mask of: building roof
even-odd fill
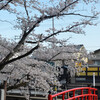
[[[51,60],[62,60],[63,59],[64,60],[69,59],[69,60],[73,58],[76,59],[75,55],[72,54],[75,53],[79,52],[79,50],[83,47],[85,46],[82,44],[79,45],[68,45],[63,47],[65,48],[62,48],[62,46],[58,49],[61,49],[63,51],[59,53]],[[69,51],[68,49],[69,47]],[[67,55],[67,56],[66,57],[66,55]]]
[[[100,49],[98,49],[93,52],[96,53],[100,52]]]
[[[79,44],[81,45],[76,45],[76,48],[79,49],[84,46],[82,45],[84,44]]]
[[[80,45],[66,45],[70,47],[73,46],[77,49],[79,50],[80,49],[85,45],[82,44],[78,44]]]

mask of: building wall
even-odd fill
[[[93,65],[94,63],[94,61],[90,60],[88,62],[89,65]]]

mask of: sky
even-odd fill
[[[79,44],[84,44],[85,48],[89,51],[93,51],[99,49],[100,49],[100,24],[97,25],[99,26],[91,27],[85,29],[86,31],[85,30],[86,34],[85,32],[86,35],[77,35],[76,37],[76,35],[71,39],[71,43],[72,42],[76,44],[81,43]]]
[[[68,35],[72,37],[68,42],[70,43],[77,44],[83,44],[88,52],[94,51],[95,50],[100,49],[100,24],[96,25],[98,26],[91,26],[86,28],[85,31],[85,35],[81,34],[80,35],[78,34],[79,35],[73,34]]]
[[[98,25],[96,26],[88,26],[84,29],[85,31],[85,35],[81,34],[80,35],[78,34],[69,33],[65,34],[61,34],[57,36],[60,39],[69,39],[67,38],[72,37],[68,40],[68,44],[77,44],[75,45],[83,44],[88,52],[94,51],[95,50],[100,49],[100,15],[97,21],[98,23]],[[3,11],[0,11],[0,33],[3,37],[10,38],[14,39],[16,34],[17,37],[20,32],[21,34],[21,31],[17,29],[13,28],[12,22],[13,23],[15,23],[15,20],[12,19],[16,19],[14,15],[12,14],[10,17],[8,12],[4,13]],[[42,27],[38,30],[37,31],[38,33],[43,32],[44,32],[43,30],[47,27],[49,26],[52,27],[52,20],[48,20],[48,21],[49,22],[45,23],[46,22],[42,23]],[[58,28],[59,28],[59,27],[64,25],[66,21],[66,19],[60,19],[62,20],[58,20],[60,21],[58,22],[54,20],[54,26]],[[97,7],[100,11],[100,6],[99,8],[100,3],[100,1],[97,5]],[[2,20],[6,20],[10,22],[6,22],[4,21],[4,22]],[[67,21],[68,23],[68,20]]]

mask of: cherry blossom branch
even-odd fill
[[[26,53],[22,55],[17,57],[18,58],[14,58],[10,60],[8,60],[4,62],[0,63],[0,70],[3,69],[4,66],[10,63],[20,59],[25,57],[29,55],[35,50],[39,48],[39,45],[36,46],[30,50]]]
[[[14,55],[14,53],[18,52],[18,50],[20,47],[24,42],[27,37],[33,30],[37,25],[38,24],[44,19],[41,17],[40,17],[30,30],[27,32],[25,31],[27,30],[25,30],[23,35],[21,39],[18,43],[13,50],[13,54],[11,51],[0,63],[0,65],[3,65],[1,66],[0,66],[0,70],[3,69],[4,65],[6,65],[5,61],[6,63],[8,61],[9,63],[9,59]],[[32,49],[32,51],[33,51],[33,50]],[[30,50],[30,52],[31,52],[31,51]],[[29,54],[30,54],[30,53],[29,52]],[[27,55],[27,54],[26,53],[26,55]],[[25,57],[25,56],[24,55],[24,57]],[[15,60],[14,59],[14,61],[15,61]]]
[[[65,9],[74,4],[78,2],[80,0],[77,0],[67,5],[66,4],[67,0],[65,2],[65,7],[64,8],[60,10],[60,13],[64,11]]]
[[[15,89],[20,87],[21,86],[26,86],[27,82],[21,82],[22,79],[26,77],[27,77],[27,75],[31,72],[29,71],[28,73],[23,76],[23,77],[18,80],[20,81],[18,81],[12,86],[8,86],[7,90]]]
[[[7,50],[11,52],[11,49],[7,48],[7,46],[2,44],[0,44],[1,47],[2,45],[2,47],[7,49]]]
[[[12,1],[14,0],[9,0],[6,4],[1,7],[0,10],[4,9],[4,8]]]
[[[60,14],[62,13],[56,13],[58,14],[48,16],[44,15],[40,17],[36,23],[37,24],[35,24],[30,28],[32,29],[28,29],[30,30],[26,33],[29,34],[36,26],[37,25],[41,22],[48,19],[55,17],[57,17],[59,14],[59,16],[68,15],[76,15],[84,17],[88,17],[95,18],[93,16],[89,16],[80,14],[70,13],[66,13]],[[77,2],[79,0],[77,0],[74,2],[69,4],[69,6]],[[63,12],[64,7],[62,10]],[[67,5],[66,7],[68,7]]]
[[[16,89],[22,86],[23,86],[23,87],[27,85],[27,82],[21,82],[17,84],[15,84],[12,86],[8,86],[7,91],[12,89]]]
[[[53,16],[41,16],[33,26],[27,33],[26,31],[24,33],[21,40],[19,42],[13,50],[14,53],[17,52],[20,47],[23,44],[26,38],[33,30],[36,27],[36,25],[43,21],[43,20],[49,19],[56,16],[56,15],[53,15]],[[48,36],[47,37],[39,41],[42,42],[48,39],[49,38],[60,33],[64,33],[64,32],[72,32],[71,29],[80,25],[87,24],[83,22],[72,26],[69,29],[65,30],[62,31],[60,30],[56,32],[55,33]],[[8,61],[8,63],[11,63],[13,60],[11,62],[9,60],[13,56],[13,53],[12,52],[8,54],[3,60],[2,60],[0,65],[3,65],[3,66],[1,66],[0,70],[3,68],[4,65],[6,65]],[[18,60],[18,58],[13,61]],[[36,44],[37,42],[35,42]],[[31,54],[29,53],[29,54]],[[26,57],[24,56],[24,57]],[[23,58],[21,57],[21,58]],[[92,18],[92,17],[91,18]],[[33,51],[33,50],[32,50]],[[27,54],[26,54],[27,55]],[[19,57],[20,58],[20,57]],[[6,63],[5,62],[6,62]],[[4,63],[5,63],[5,64]]]
[[[50,61],[57,56],[63,52],[61,51],[59,52],[53,56],[53,57],[48,60],[49,61]]]
[[[42,42],[55,35],[59,34],[59,33],[72,32],[71,29],[73,29],[75,27],[86,24],[87,23],[81,22],[83,23],[80,23],[73,25],[70,27],[69,28],[69,29],[64,30],[60,30],[56,32],[55,32],[52,34],[51,34],[43,39],[40,40],[40,42]],[[30,43],[34,44],[38,42],[39,41],[34,42],[30,41],[26,41],[26,43]]]
[[[67,51],[61,51],[59,52],[50,58],[51,59],[45,60],[40,60],[43,61],[47,61],[48,62],[53,61],[53,59],[62,53],[73,53],[73,52]],[[79,51],[75,51],[74,53],[77,53]]]

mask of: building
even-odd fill
[[[87,86],[93,86],[93,73],[95,73],[95,86],[98,90],[99,94],[100,92],[100,49],[96,50],[92,53],[89,55],[88,60],[88,67],[84,68],[82,68],[82,70],[83,72],[78,73],[75,77],[75,83],[83,84],[87,84]],[[100,99],[100,96],[99,97]]]
[[[58,55],[54,57],[53,60],[55,62],[55,66],[63,66],[65,61],[69,59],[71,59],[72,56],[73,56],[73,58],[74,60],[79,60],[82,53],[84,52],[85,53],[85,56],[81,58],[83,61],[87,62],[88,60],[86,56],[87,55],[87,53],[85,48],[84,45],[80,44],[80,45],[67,45],[66,47],[58,47],[61,48],[62,52],[60,53]],[[74,56],[75,56],[75,59],[74,59]],[[67,49],[69,49],[68,51]],[[69,54],[69,57],[68,54]],[[73,50],[72,50],[73,49]],[[72,55],[71,55],[72,54]],[[71,56],[71,57],[70,57]]]
[[[84,68],[82,68],[82,71],[84,71],[77,74],[79,75],[76,75],[76,82],[81,82],[92,83],[93,78],[91,77],[93,77],[93,73],[95,73],[96,81],[96,83],[100,83],[100,49],[99,49],[95,51],[91,54],[90,55],[88,59],[88,67]]]

